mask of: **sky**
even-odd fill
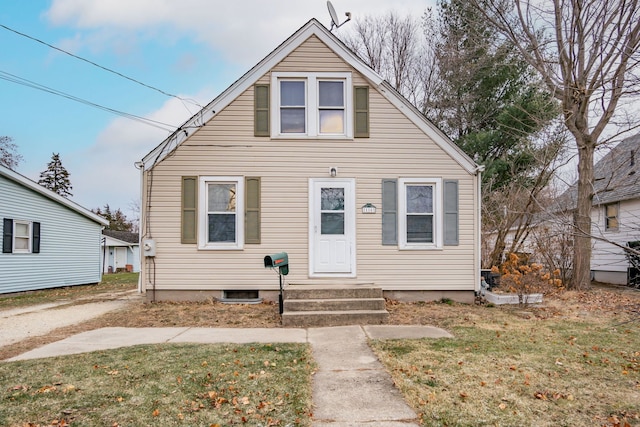
[[[0,0],[0,135],[12,138],[23,158],[16,171],[37,182],[54,153],[58,153],[63,165],[70,174],[72,200],[89,210],[109,205],[112,210],[120,209],[130,218],[134,217],[140,191],[140,172],[133,166],[185,121],[219,94],[313,17],[329,28],[331,23],[325,0]],[[418,18],[433,4],[433,0],[401,0],[393,3],[388,0],[333,0],[340,21],[345,19],[345,12],[351,12],[353,21],[369,16],[380,16],[392,11]],[[333,32],[348,31],[349,22]],[[153,120],[143,122],[135,117]]]

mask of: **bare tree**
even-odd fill
[[[12,142],[12,138],[7,136],[0,136],[0,165],[6,166],[8,168],[14,170],[16,169],[23,157],[17,152],[17,145]]]
[[[640,0],[555,0],[551,2],[541,2],[530,0],[471,0],[474,5],[503,36],[516,46],[524,60],[537,70],[548,89],[561,103],[564,123],[574,138],[578,153],[577,205],[574,218],[575,248],[573,265],[572,288],[584,288],[590,281],[591,239],[590,235],[594,174],[594,153],[597,146],[605,141],[610,124],[615,126],[617,117],[624,117],[623,112],[618,110],[631,95],[637,94],[640,84]],[[633,128],[634,124],[627,124],[623,131]]]
[[[421,48],[418,37],[420,25],[415,19],[410,16],[402,17],[392,11],[386,15],[377,17],[367,16],[353,25],[351,33],[345,36],[343,40],[346,45],[357,54],[372,68],[393,85],[395,89],[407,97],[410,101],[414,102],[413,96],[418,86],[416,82],[416,73],[419,69],[418,65],[421,57],[419,53]]]

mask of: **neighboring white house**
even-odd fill
[[[0,224],[2,236],[2,251],[0,255],[0,293],[9,293],[66,286],[96,283],[100,282],[102,273],[101,264],[101,231],[108,221],[75,203],[41,186],[35,182],[5,167],[0,165]]]
[[[140,272],[140,253],[138,233],[134,233],[122,231],[103,230],[103,273],[112,273],[120,271],[135,272]]]
[[[622,284],[627,284],[627,270],[630,266],[622,248],[611,243],[625,246],[630,242],[640,240],[640,134],[624,140],[603,157],[596,165],[594,175],[595,180],[592,219],[593,248],[591,262],[592,275],[595,280],[609,283]]]

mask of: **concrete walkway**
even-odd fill
[[[313,378],[313,427],[346,427],[365,426],[388,427],[406,427],[419,425],[416,414],[405,402],[390,377],[367,344],[367,339],[420,338],[434,338],[453,337],[447,332],[438,328],[426,326],[382,326],[347,326],[303,329],[293,328],[256,328],[252,329],[218,328],[106,328],[85,332],[22,354],[7,361],[12,361],[59,356],[142,344],[175,343],[274,343],[282,342],[310,343],[318,369]]]

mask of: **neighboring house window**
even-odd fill
[[[200,177],[199,205],[201,209],[199,215],[199,231],[198,248],[203,249],[242,249],[244,242],[244,177]]]
[[[420,179],[399,179],[399,244],[401,249],[437,249],[442,247],[443,238],[442,213],[442,180],[438,178]]]
[[[618,230],[619,226],[619,204],[617,203],[605,205],[605,229],[609,231],[614,231]]]
[[[14,239],[13,246],[13,253],[31,253],[31,222],[14,221],[14,230],[13,235]]]
[[[36,222],[20,220],[15,220],[8,218],[3,218],[2,253],[40,253],[40,223]]]
[[[353,108],[351,78],[351,73],[287,73],[272,73],[272,109],[275,113],[272,117],[272,137],[332,137],[353,138]]]

